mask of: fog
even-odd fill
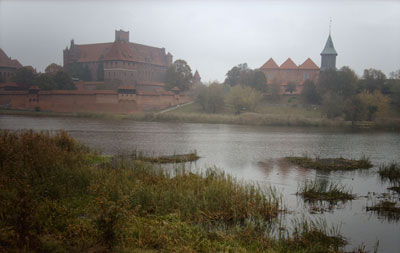
[[[331,35],[338,54],[336,67],[351,66],[360,76],[365,68],[374,68],[381,69],[387,74],[400,68],[400,2],[395,1],[161,1],[8,1],[0,0],[0,47],[11,57],[17,59],[24,65],[30,65],[40,71],[53,62],[62,65],[62,50],[74,39],[76,44],[110,42],[114,40],[114,29],[130,30],[130,41],[158,47],[163,47],[174,55],[174,59],[185,59],[193,70],[198,69],[203,81],[216,80],[223,81],[227,71],[235,65],[245,62],[252,68],[259,68],[272,56],[279,65],[290,56],[296,64],[301,64],[309,57],[320,66],[320,55],[329,33],[330,17],[332,21]]]

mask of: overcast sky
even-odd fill
[[[8,56],[18,59],[23,65],[31,65],[39,71],[43,71],[46,66],[53,62],[62,65],[62,50],[74,39],[76,44],[100,43],[114,41],[114,29],[130,30],[130,41],[158,47],[163,47],[174,55],[174,59],[185,59],[194,71],[198,69],[203,81],[217,80],[223,81],[228,70],[237,64],[245,62],[252,68],[259,68],[272,56],[279,65],[290,56],[296,64],[301,64],[309,57],[320,67],[320,55],[329,34],[329,21],[332,17],[332,38],[338,54],[336,67],[351,66],[360,76],[365,68],[374,68],[381,69],[387,74],[400,68],[400,1],[193,1],[49,1],[8,1],[0,0],[0,46]]]

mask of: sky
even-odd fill
[[[400,69],[400,1],[356,1],[348,0],[330,1],[326,0],[272,1],[213,1],[209,0],[197,1],[193,0],[103,1],[67,1],[63,0],[43,1],[0,0],[0,46],[8,56],[18,60],[24,65],[30,65],[42,72],[52,62],[62,65],[63,59],[63,51],[70,43],[71,38],[78,44],[102,43],[115,41],[115,30],[121,29],[130,31],[130,41],[157,47],[163,47],[174,55],[174,59],[185,59],[194,71],[198,70],[204,82],[217,80],[223,81],[228,70],[241,63],[247,63],[250,68],[255,69],[260,67],[271,57],[280,65],[290,56],[298,66],[309,57],[320,67],[320,54],[327,40],[331,20],[331,34],[337,53],[337,67],[348,66],[361,76],[364,69],[371,68],[381,69],[387,76],[390,72]]]

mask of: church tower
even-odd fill
[[[321,53],[321,71],[328,70],[336,70],[336,56],[338,55],[335,49],[332,40],[331,35],[329,32],[329,36],[324,48],[322,52]]]

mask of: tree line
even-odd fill
[[[391,106],[400,110],[400,70],[391,73],[389,79],[381,70],[371,69],[365,69],[362,77],[358,77],[356,73],[348,67],[342,67],[341,69],[321,72],[316,83],[311,80],[306,80],[303,84],[303,88],[300,96],[301,100],[304,105],[315,106],[320,107],[327,118],[341,118],[351,121],[368,121],[373,120],[378,116],[385,116],[388,109]],[[281,93],[281,87],[279,83],[275,82],[268,85],[264,73],[260,70],[251,70],[246,63],[235,66],[226,73],[226,78],[223,83],[213,82],[206,86],[196,87],[197,101],[205,112],[215,113],[223,111],[228,107],[233,108],[234,112],[238,114],[244,111],[254,111],[259,104],[264,98],[271,101],[279,101]],[[299,84],[291,82],[286,85],[286,91],[290,93],[294,92]]]

